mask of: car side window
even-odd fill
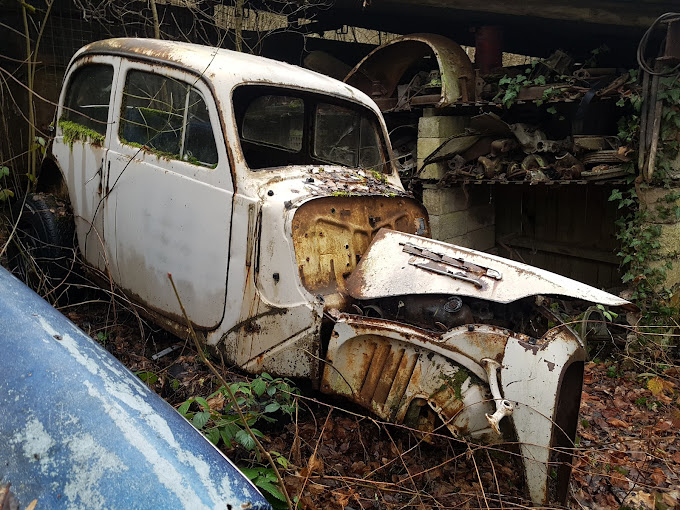
[[[70,121],[88,128],[101,135],[106,134],[113,75],[114,71],[112,66],[100,64],[90,64],[80,68],[73,73],[66,94],[63,111],[60,121]]]
[[[123,100],[119,133],[121,139],[128,144],[140,146],[165,156],[211,167],[217,163],[217,149],[206,103],[200,93],[188,83],[163,75],[133,70],[128,73],[123,94]]]

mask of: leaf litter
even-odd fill
[[[303,384],[296,421],[281,418],[263,428],[265,447],[286,457],[286,467],[282,472],[289,495],[298,499],[300,509],[375,509],[524,508],[531,504],[526,498],[516,449],[479,445],[451,438],[442,432],[425,437],[417,431],[379,421],[345,402],[316,394]],[[611,361],[586,364],[579,426],[568,508],[667,510],[680,507],[680,414],[679,369],[672,365],[661,376],[622,370],[623,363]],[[150,386],[176,408],[188,398],[211,395],[219,385],[193,351],[190,344],[161,331],[150,331],[148,325],[140,328],[138,318],[119,313],[115,321],[105,322],[111,308],[98,304],[78,306],[66,314],[133,371],[157,374]],[[236,446],[229,449],[220,443],[222,450],[242,468],[260,467],[254,454]],[[169,354],[153,361],[152,356],[171,345],[179,347]],[[247,381],[247,377],[232,370],[226,373],[228,379]],[[219,406],[221,402],[209,401],[210,408]]]

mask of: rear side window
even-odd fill
[[[130,71],[127,76],[124,91],[119,136],[125,142],[142,147],[165,156],[211,167],[217,163],[217,149],[206,103],[199,91],[187,83],[166,76],[140,71]]]
[[[64,104],[63,114],[60,120],[73,122],[83,126],[101,135],[105,135],[107,126],[110,99],[112,86],[113,68],[108,65],[93,64],[82,67],[74,72],[69,83]]]

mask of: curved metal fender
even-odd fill
[[[501,370],[501,387],[505,398],[515,404],[512,419],[523,456],[527,487],[532,501],[537,504],[546,503],[550,500],[564,502],[571,470],[569,463],[573,449],[581,397],[583,377],[583,364],[586,354],[578,338],[565,327],[554,329],[533,345],[521,339],[510,337],[507,342]],[[553,479],[557,481],[554,495],[550,493],[549,488]],[[552,461],[558,462],[551,466]]]
[[[22,507],[37,499],[39,508],[106,508],[269,509],[270,505],[228,459],[182,417],[112,356],[53,308],[0,267],[0,410],[0,484],[11,483],[11,490]]]

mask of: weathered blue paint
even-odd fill
[[[11,483],[11,489],[23,508],[36,498],[38,508],[134,509],[175,508],[235,510],[271,508],[265,499],[232,463],[172,408],[113,357],[63,316],[7,272],[0,267],[0,484]]]

